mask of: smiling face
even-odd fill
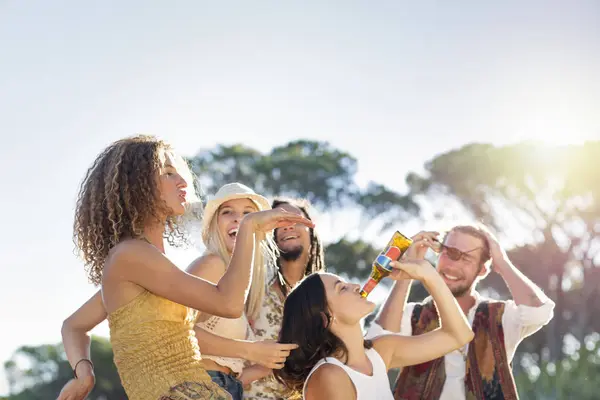
[[[360,320],[372,312],[376,304],[359,295],[361,285],[348,282],[336,275],[327,273],[321,273],[320,277],[324,285],[327,300],[327,304],[331,314],[335,317],[337,323],[344,325],[354,325],[360,323]]]
[[[487,243],[480,237],[458,230],[453,230],[448,233],[442,247],[437,266],[437,270],[455,297],[460,297],[469,293],[473,289],[477,282],[479,277],[483,277],[488,273],[487,268],[484,264],[487,259],[485,252],[487,248]]]
[[[251,200],[247,198],[242,198],[238,199],[233,199],[223,203],[219,208],[216,216],[219,235],[222,237],[228,252],[231,254],[233,250],[237,233],[239,228],[239,225],[243,217],[248,214],[257,211],[258,209],[255,203]]]
[[[291,226],[275,229],[275,241],[281,253],[281,258],[288,260],[296,260],[306,251],[310,250],[310,228],[304,225],[297,224]],[[283,203],[276,207],[298,215],[303,215],[303,212],[299,208],[287,203]]]

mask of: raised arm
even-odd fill
[[[399,333],[401,329],[401,323],[404,311],[410,291],[412,279],[402,279],[394,282],[392,289],[381,310],[375,322],[385,330],[394,333]]]
[[[155,248],[149,244],[139,240],[132,240],[122,244],[110,255],[113,271],[120,279],[132,282],[158,295],[180,304],[214,315],[229,318],[237,318],[242,314],[251,276],[255,239],[255,235],[280,227],[298,223],[313,226],[311,221],[301,216],[279,209],[251,213],[245,216],[240,224],[232,257],[226,272],[216,285],[179,269]]]
[[[400,279],[396,281],[378,316],[375,321],[382,328],[387,331],[395,333],[399,333],[401,329],[401,323],[404,311],[412,283],[412,279],[406,276],[407,279]],[[413,242],[404,255],[404,258],[416,260],[420,260],[424,259],[427,249],[433,247],[439,233],[431,231],[422,231],[410,238]]]
[[[68,382],[59,395],[58,400],[64,400],[71,399],[76,400],[83,399],[92,391],[95,381],[95,377],[90,354],[91,338],[89,332],[95,327],[105,320],[107,315],[102,301],[101,291],[99,291],[64,321],[61,329],[63,344],[67,357],[76,377]]]
[[[441,320],[440,327],[433,331],[417,336],[385,335],[376,338],[373,342],[376,349],[381,355],[389,369],[418,364],[438,358],[464,345],[472,340],[473,333],[461,309],[445,283],[429,262],[424,260],[391,263],[393,267],[400,269],[414,278],[422,281],[434,300]],[[392,276],[400,274],[396,271]]]
[[[488,239],[493,270],[502,277],[510,291],[514,301],[518,305],[523,305],[531,307],[539,307],[549,300],[541,289],[519,270],[510,260],[504,249],[502,248],[497,239],[491,232],[486,231],[486,235]]]

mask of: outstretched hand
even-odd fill
[[[290,212],[279,208],[268,210],[255,212],[247,214],[242,221],[242,223],[249,223],[256,232],[267,232],[277,228],[280,228],[300,224],[313,228],[314,224],[311,220],[301,215]]]
[[[248,351],[247,360],[263,366],[269,369],[279,369],[283,367],[286,360],[289,355],[291,350],[298,348],[298,345],[294,344],[289,344],[279,343],[273,340],[264,340],[262,341],[252,342]]]

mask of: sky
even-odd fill
[[[405,173],[421,170],[424,163],[436,155],[472,142],[514,143],[522,139],[540,139],[556,145],[600,138],[600,5],[597,1],[509,0],[502,2],[459,1],[297,2],[115,1],[0,1],[0,160],[3,188],[0,204],[6,213],[0,241],[3,256],[0,286],[0,320],[3,326],[0,344],[0,361],[6,361],[18,346],[60,342],[61,322],[95,291],[74,253],[71,231],[75,196],[81,179],[96,155],[113,140],[139,133],[155,134],[171,142],[182,153],[189,156],[218,144],[245,143],[263,152],[298,138],[325,140],[358,158],[357,182],[362,185],[372,180],[402,191]],[[320,225],[325,240],[332,240],[357,227],[331,220]],[[170,253],[182,269],[199,253],[191,250]],[[4,376],[0,371],[0,395],[8,391]],[[103,323],[94,333],[108,335],[107,325]],[[374,238],[383,244],[389,238]]]

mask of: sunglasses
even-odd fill
[[[455,261],[459,261],[462,259],[468,259],[468,253],[470,253],[479,249],[480,249],[484,248],[482,246],[466,251],[462,251],[454,247],[451,247],[444,244],[440,243],[441,249],[440,253],[442,252],[446,254],[451,260]]]

